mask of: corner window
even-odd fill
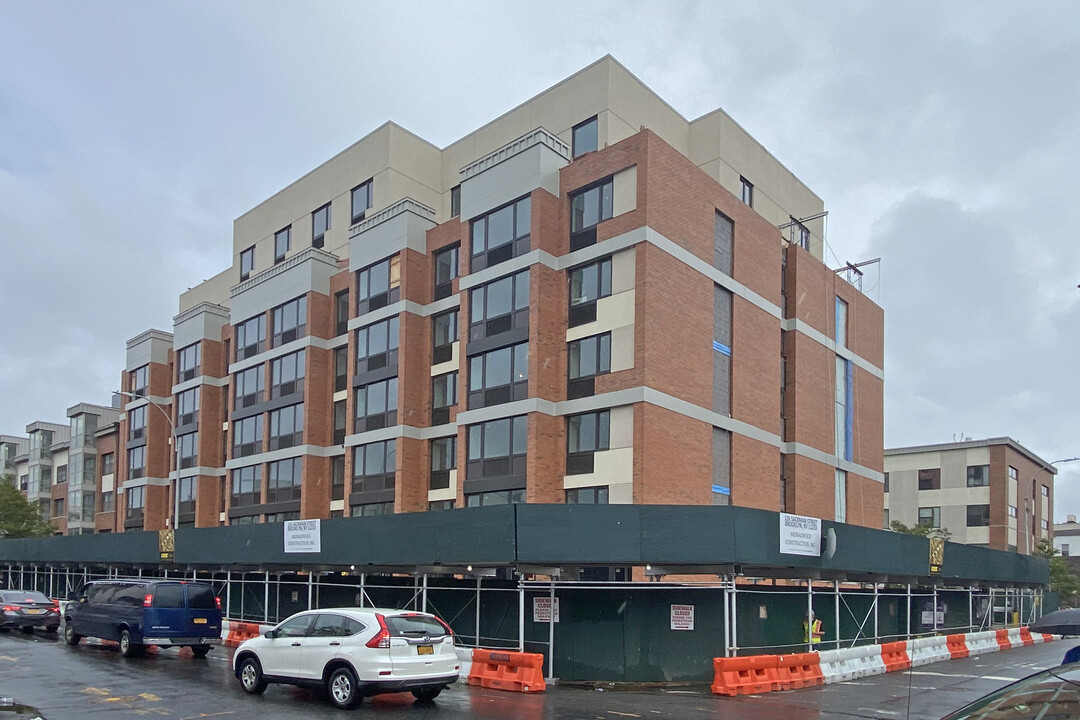
[[[520,480],[521,488],[525,483],[527,448],[527,416],[516,416],[468,426],[467,471],[467,484],[478,480],[495,478],[512,482]]]
[[[470,294],[470,317],[469,340],[474,341],[490,337],[519,328],[528,328],[529,318],[529,271],[525,270],[482,285],[472,290]]]
[[[355,224],[361,221],[365,218],[366,211],[372,206],[372,180],[369,180],[352,189],[351,194],[351,223]]]
[[[460,184],[451,188],[451,217],[456,217],[460,215],[461,203],[461,187]]]
[[[354,432],[359,433],[396,425],[398,402],[398,379],[394,377],[386,380],[376,382],[357,388],[355,401],[356,409]]]
[[[312,214],[312,247],[319,248],[324,247],[325,239],[325,233],[330,229],[331,215],[331,206],[329,203],[317,209]]]
[[[243,371],[234,375],[235,393],[235,410],[261,403],[264,390],[264,369],[261,364]]]
[[[291,342],[306,335],[306,320],[307,300],[305,295],[272,309],[272,330],[271,347],[278,347],[286,343]]]
[[[400,257],[395,255],[358,271],[357,276],[357,305],[358,315],[362,315],[373,310],[379,309],[400,300]]]
[[[458,340],[458,313],[456,309],[433,317],[433,347],[432,364],[437,365],[451,360],[453,355],[453,343]]]
[[[201,347],[200,343],[195,343],[184,348],[179,351],[177,361],[177,378],[178,382],[183,382],[191,380],[198,376],[200,371]]]
[[[476,355],[469,358],[469,384],[468,407],[472,409],[525,399],[528,397],[528,343],[526,342]]]
[[[291,246],[291,225],[275,233],[275,264],[282,262]]]
[[[982,527],[990,525],[990,508],[989,504],[984,504],[980,505],[967,505],[967,527]]]
[[[243,281],[248,279],[253,271],[255,256],[255,247],[253,246],[243,250],[240,254],[240,280]]]
[[[268,463],[268,482],[267,503],[272,503],[296,501],[301,499],[302,461],[299,457],[285,460]]]
[[[967,466],[967,487],[982,487],[989,486],[989,465],[980,465],[978,466]]]
[[[303,388],[306,369],[306,351],[302,350],[274,359],[271,363],[271,381],[270,396],[271,400],[302,392]]]
[[[357,374],[362,375],[367,372],[387,367],[396,367],[397,363],[399,339],[399,318],[395,316],[386,320],[361,328],[357,332]]]
[[[576,158],[586,153],[598,150],[598,122],[597,115],[573,127],[572,132],[572,157]]]
[[[592,473],[594,468],[594,456],[595,452],[609,449],[610,419],[610,411],[587,413],[567,417],[568,439],[568,449],[566,475]]]
[[[260,414],[233,422],[233,457],[242,457],[256,454],[262,451],[263,425],[263,416]]]
[[[918,525],[927,525],[933,528],[940,528],[940,507],[920,507],[918,511]]]
[[[740,177],[741,193],[741,199],[744,204],[753,208],[754,198],[754,185],[748,181],[745,177]]]
[[[918,470],[918,490],[935,490],[940,489],[940,469],[936,468],[932,469]]]
[[[431,422],[432,426],[445,424],[450,422],[450,408],[457,404],[457,389],[458,375],[457,371],[440,375],[432,378],[432,415]]]
[[[388,440],[354,447],[354,470],[352,492],[357,493],[378,492],[395,489],[396,444],[394,440]]]
[[[571,227],[570,250],[574,251],[595,244],[596,240],[595,226],[613,216],[613,178],[610,176],[570,195],[571,207]]]
[[[610,256],[584,266],[572,269],[569,274],[569,285],[570,289],[568,326],[574,327],[596,321],[596,304],[598,299],[610,296],[612,292],[612,262]]]
[[[435,279],[434,283],[434,301],[450,296],[453,292],[453,279],[459,277],[459,245],[455,244],[434,252]]]
[[[130,392],[136,396],[143,397],[147,395],[149,367],[148,365],[144,365],[130,372]]]
[[[569,368],[568,391],[568,399],[590,396],[594,394],[594,380],[595,376],[610,372],[611,354],[611,333],[604,333],[568,343],[568,364]]]
[[[269,450],[276,450],[292,447],[302,444],[304,408],[304,404],[301,403],[270,412],[270,427]]]
[[[264,314],[260,314],[235,326],[236,348],[236,360],[239,361],[258,354],[265,350],[266,334],[266,318]]]
[[[261,501],[261,479],[262,471],[261,465],[256,465],[232,470],[231,507],[242,507],[259,505]]]
[[[473,220],[471,226],[471,271],[475,272],[529,252],[530,246],[531,196],[526,196],[518,200],[479,217]]]
[[[567,504],[608,504],[609,490],[608,486],[601,486],[599,487],[593,487],[572,489],[566,491],[565,498]]]
[[[450,488],[450,471],[456,469],[456,435],[432,440],[430,445],[431,457],[431,469],[429,485],[429,489],[433,490],[446,489]]]

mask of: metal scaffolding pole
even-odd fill
[[[907,585],[907,610],[905,620],[905,639],[910,639],[911,633],[910,622],[911,624],[911,611],[912,607],[911,586],[909,582]]]
[[[428,610],[428,574],[425,572],[422,579],[422,604],[421,611],[426,613]]]
[[[835,624],[836,648],[840,649],[841,645],[840,628],[840,596],[839,583],[838,579],[833,581],[834,586]]]
[[[549,614],[549,632],[548,655],[548,667],[547,680],[553,679],[554,639],[554,623],[556,611],[555,600],[555,585],[554,580],[550,580],[549,605],[550,609]]]
[[[307,609],[309,610],[313,608],[312,601],[313,603],[313,573],[309,572],[308,576],[307,589]]]
[[[481,608],[481,589],[482,577],[478,575],[476,579],[475,608],[475,647],[480,648],[480,630]],[[519,631],[522,642],[522,650],[523,648],[523,619],[524,615],[523,610],[519,609],[520,624]],[[521,595],[521,600],[519,604],[523,607],[523,589],[521,585],[521,581],[519,578],[519,592]]]
[[[874,610],[874,639],[875,643],[880,643],[879,628],[879,587],[877,581],[874,584],[874,598],[873,602]]]
[[[726,585],[722,596],[723,602],[723,614],[724,622],[723,626],[724,632],[724,657],[730,657],[731,644],[730,639],[730,611],[729,607],[730,603],[730,589]],[[725,584],[729,577],[724,576]]]
[[[263,610],[264,620],[264,624],[269,622],[268,608],[269,604],[269,573],[267,569],[264,573],[264,606]]]

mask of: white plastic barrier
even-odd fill
[[[1012,650],[1024,646],[1022,638],[1020,634],[1020,628],[1008,628],[1008,637]]]
[[[861,673],[859,677],[886,674],[886,667],[881,655],[881,645],[868,645],[852,649],[856,651],[855,660],[857,670]]]
[[[856,652],[862,648],[843,648],[845,649],[829,650],[819,652],[819,663],[825,684],[848,681],[862,676],[856,660]]]
[[[984,654],[994,652],[998,652],[1000,648],[996,640],[996,631],[981,631],[983,632],[967,633],[965,636],[965,642],[969,650],[969,656],[973,657],[980,654]]]
[[[473,652],[473,648],[461,647],[454,647],[460,664],[459,677],[459,682],[466,683],[468,679],[471,669]]]
[[[929,637],[919,638],[907,641],[907,650],[912,666],[920,666],[951,659],[951,654],[948,650],[946,636]]]
[[[1032,639],[1035,644],[1039,644],[1044,642],[1043,634],[1035,632],[1030,633]]]

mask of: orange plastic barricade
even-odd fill
[[[225,641],[225,645],[231,647],[237,647],[246,640],[260,635],[260,626],[256,623],[250,623],[229,621],[228,634]]]
[[[714,658],[714,681],[711,687],[713,694],[730,696],[737,695],[762,693],[779,689],[778,658],[774,655],[763,655],[746,657]]]
[[[783,690],[804,688],[824,684],[824,679],[820,664],[820,657],[817,652],[803,653],[777,656],[778,689]]]
[[[1009,650],[1012,646],[1008,636],[1008,629],[1000,629],[996,631],[996,641],[1001,651],[1002,650]]]
[[[1046,642],[1050,642],[1054,640],[1055,639],[1054,635],[1050,634],[1042,633],[1043,638],[1045,643]]]
[[[543,655],[538,653],[508,652],[474,649],[471,670],[467,684],[486,688],[522,692],[542,692],[546,690],[546,683],[543,676]]]
[[[965,636],[964,634],[947,635],[947,647],[950,653],[951,659],[959,659],[969,657],[969,649],[967,648]]]
[[[886,671],[889,672],[908,669],[911,665],[906,649],[906,642],[902,641],[886,643],[881,645],[881,651],[882,659],[886,667]]]
[[[1022,640],[1024,646],[1030,646],[1034,644],[1034,640],[1031,635],[1030,629],[1026,627],[1021,627],[1019,633]]]

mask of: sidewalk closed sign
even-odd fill
[[[307,520],[284,521],[284,553],[321,553],[321,530],[320,519]]]
[[[821,522],[819,518],[780,513],[779,518],[780,528],[779,537],[780,543],[779,552],[783,554],[789,554],[820,557],[821,553]]]
[[[671,604],[670,609],[670,630],[694,630],[694,605]]]
[[[551,598],[547,597],[534,597],[533,602],[533,621],[539,623],[559,622],[559,598],[554,598],[554,617],[552,620],[552,605]]]

